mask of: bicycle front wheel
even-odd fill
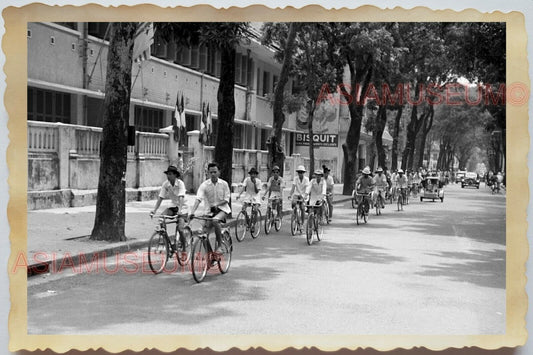
[[[323,235],[323,223],[319,222],[318,219],[315,218],[315,234],[318,242],[319,241],[320,241]]]
[[[152,271],[156,274],[161,273],[165,267],[167,262],[169,258],[169,246],[167,240],[163,234],[163,232],[154,232],[149,241],[148,250],[148,259],[149,265]]]
[[[362,203],[360,203],[357,208],[356,213],[356,222],[358,226],[360,223],[360,218],[362,222],[363,207]]]
[[[291,232],[292,236],[295,236],[297,231],[298,225],[297,217],[298,219],[298,217],[296,209],[293,209],[293,211],[291,215]]]
[[[246,231],[246,227],[247,223],[246,222],[246,217],[242,210],[238,215],[236,219],[235,228],[235,236],[238,241],[241,242],[244,238]]]
[[[311,213],[308,217],[308,218],[306,226],[306,234],[307,244],[310,245],[312,244],[313,235],[315,228],[315,218]]]
[[[192,254],[191,267],[194,280],[198,283],[202,282],[206,276],[208,267],[209,257],[205,242],[203,238],[198,238],[193,242]]]
[[[189,263],[192,251],[192,230],[187,226],[182,230],[183,240],[185,241],[177,251],[177,257],[179,265],[182,266],[187,265],[187,263]]]
[[[256,238],[258,237],[260,232],[261,226],[261,218],[262,216],[260,210],[257,210],[255,216],[252,217],[252,219],[250,231],[251,237],[255,239]]]
[[[402,197],[400,194],[397,199],[397,210],[400,211],[402,206]]]
[[[278,210],[277,209],[274,219],[274,226],[276,231],[278,231],[281,229],[282,223],[282,214],[278,212],[280,211]]]
[[[269,235],[268,234],[270,233],[273,222],[273,218],[274,220],[272,209],[269,207],[268,206],[266,213],[266,218],[264,224],[264,226],[265,234]]]
[[[225,239],[221,243],[220,248],[221,255],[219,256],[218,265],[220,272],[223,274],[227,273],[229,269],[231,263],[232,251],[232,247],[228,245]]]

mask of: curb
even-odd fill
[[[127,240],[123,245],[112,246],[91,252],[81,253],[74,255],[67,255],[51,260],[30,264],[27,267],[27,277],[29,277],[49,273],[56,273],[60,272],[64,269],[73,268],[92,260],[96,258],[99,259],[137,249],[146,248],[149,242],[148,240],[139,241],[133,240],[129,242]],[[344,202],[350,201],[351,197],[341,195],[343,197],[333,201],[333,205]],[[236,219],[232,219],[225,224],[225,227],[230,228],[236,224]],[[292,209],[287,209],[282,212],[282,216],[290,215]],[[261,220],[265,220],[267,216],[261,216]]]

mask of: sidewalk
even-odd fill
[[[104,241],[94,241],[89,239],[93,227],[96,207],[92,206],[28,211],[27,259],[28,267],[28,276],[53,271],[67,267],[73,267],[90,260],[96,255],[103,257],[125,252],[145,249],[157,223],[157,220],[152,220],[149,215],[154,206],[156,201],[137,201],[126,203],[126,223],[125,230],[128,241],[111,243]],[[342,184],[336,184],[334,190],[334,204],[350,200],[351,196],[342,196]],[[233,219],[242,208],[241,202],[236,200],[237,194],[232,193],[232,201]],[[283,201],[283,209],[286,214],[290,213],[291,202],[285,197]],[[186,195],[186,206],[192,207],[196,195]],[[168,205],[168,201],[164,201],[157,212],[162,212]],[[260,206],[264,216],[266,208],[266,201]],[[202,213],[203,209],[203,204],[197,209],[197,214]],[[284,196],[288,196],[290,189],[284,189]],[[234,224],[234,220],[228,220],[229,225]],[[175,227],[171,225],[169,230],[173,231]]]

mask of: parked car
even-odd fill
[[[465,176],[461,182],[461,186],[462,188],[467,187],[475,187],[479,190],[480,180],[478,174],[474,172],[466,172]]]
[[[439,180],[439,178],[435,176],[429,176],[422,181],[422,190],[420,196],[420,200],[422,203],[423,199],[432,199],[434,202],[436,199],[440,199],[442,203],[444,198],[444,193],[443,182]]]

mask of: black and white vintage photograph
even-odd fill
[[[528,89],[506,81],[506,22],[27,22],[27,254],[17,256],[14,268],[27,268],[27,334],[32,335],[227,335],[505,335],[507,319],[506,296],[506,104],[521,104],[505,94]]]

